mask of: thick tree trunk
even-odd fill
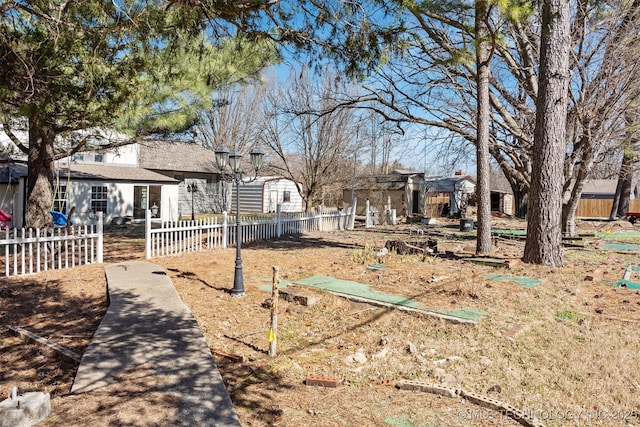
[[[476,53],[477,73],[476,77],[477,87],[477,136],[476,147],[477,183],[476,190],[478,199],[477,224],[477,237],[476,254],[487,254],[491,252],[491,211],[490,188],[489,143],[489,72],[490,51],[489,36],[487,26],[487,0],[477,0],[476,5],[475,27],[476,33]]]
[[[618,176],[618,180],[612,208],[610,214],[610,219],[624,218],[629,210],[632,181],[636,156],[625,150]]]
[[[579,203],[579,199],[571,198],[567,203],[562,205],[562,231],[564,235],[569,236],[575,236],[577,235],[575,218],[577,211]]]
[[[533,150],[533,166],[528,215],[527,240],[525,246],[523,260],[528,263],[556,266],[562,266],[562,184],[564,180],[563,165],[565,150],[565,143],[567,108],[567,92],[569,79],[570,13],[571,3],[564,0],[545,0],[543,5],[540,68],[539,66],[540,84],[536,106],[536,121]]]
[[[515,213],[515,216],[519,218],[526,218],[528,208],[529,192],[518,188],[514,190],[512,186],[512,190],[514,195]]]
[[[29,126],[28,180],[26,217],[25,221],[27,227],[39,228],[52,226],[52,219],[49,212],[52,208],[54,175],[54,135],[40,127],[36,119],[30,119]]]
[[[576,236],[576,214],[587,177],[592,169],[595,158],[594,150],[590,149],[585,149],[582,156],[582,160],[579,165],[576,171],[573,172],[575,176],[575,181],[568,197],[563,203],[562,218],[562,231],[565,236]],[[585,146],[590,147],[592,146],[588,141]]]

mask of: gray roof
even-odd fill
[[[58,171],[60,180],[67,179],[68,175],[73,180],[119,181],[122,182],[146,182],[179,183],[174,179],[153,171],[134,166],[115,166],[96,163],[71,163],[71,174],[65,164]],[[12,163],[3,167],[0,165],[0,183],[7,183],[8,179],[9,167],[13,184],[20,177],[28,177],[28,167],[20,163]]]
[[[443,193],[456,191],[460,182],[464,181],[468,181],[474,184],[476,183],[470,177],[466,176],[455,176],[453,177],[443,177],[431,178],[427,177],[426,180],[427,191],[432,192],[443,192]]]
[[[585,181],[582,194],[585,195],[611,195],[615,194],[617,183],[617,179],[589,179]]]
[[[99,164],[82,163],[84,164],[72,164],[71,169],[70,178],[74,180],[89,180],[112,181],[139,182],[150,182],[177,183],[178,181],[174,179],[158,173],[145,169],[133,166],[114,166]],[[59,171],[60,180],[66,179],[68,172],[67,167],[61,167]]]
[[[500,193],[513,194],[513,191],[509,183],[509,182],[504,174],[501,170],[495,170],[490,172],[490,191],[493,192]]]
[[[0,183],[5,184],[9,183],[12,184],[18,183],[21,176],[26,176],[27,170],[26,166],[17,164],[8,164],[4,165],[0,165]]]
[[[422,175],[421,173],[402,174],[395,171],[389,174],[359,177],[355,184],[355,190],[388,190],[404,190],[409,179],[416,177],[421,181]],[[426,178],[428,191],[435,192],[451,192],[456,190],[459,183],[465,181],[475,184],[475,181],[470,177],[457,175],[450,177],[443,177],[439,176]]]
[[[405,187],[409,177],[409,175],[403,175],[395,173],[391,173],[393,174],[358,177],[355,183],[355,190],[371,190],[375,191],[388,190],[386,191],[395,190],[403,190]]]
[[[192,143],[160,141],[141,142],[139,148],[139,166],[147,169],[184,172],[197,172],[218,173],[217,169],[215,165],[215,154],[213,150],[198,144]]]

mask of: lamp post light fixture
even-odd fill
[[[192,194],[191,195],[191,221],[195,221],[194,208],[194,193],[198,192],[198,188],[197,183],[193,182],[187,185],[187,191]]]
[[[240,214],[240,182],[246,183],[256,181],[258,172],[261,169],[265,152],[256,146],[250,153],[250,162],[255,172],[255,176],[251,179],[247,181],[243,181],[241,164],[242,154],[234,148],[231,152],[223,143],[215,150],[215,158],[218,169],[223,173],[222,177],[224,178],[224,171],[228,163],[232,173],[232,179],[235,183],[236,195],[236,254],[234,278],[234,285],[230,295],[233,297],[239,297],[244,296],[245,292],[244,288],[241,253],[242,233]]]

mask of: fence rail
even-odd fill
[[[96,224],[65,228],[67,227],[48,229],[34,229],[16,228],[3,230],[0,234],[0,266],[5,276],[25,275],[53,269],[71,268],[79,265],[103,262],[103,218],[100,212]]]
[[[225,248],[229,245],[236,245],[238,234],[237,217],[224,213],[221,222],[216,218],[212,218],[192,221],[184,221],[160,222],[151,220],[150,212],[147,211],[145,236],[145,254],[147,259],[157,256],[164,256],[216,248]],[[315,212],[293,213],[282,213],[279,208],[275,216],[271,218],[257,218],[253,216],[240,216],[240,232],[241,244],[253,241],[274,239],[286,235],[292,235],[312,231],[328,231],[352,228],[355,209],[350,208],[344,211],[339,210],[324,212],[320,209]]]

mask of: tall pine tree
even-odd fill
[[[150,1],[117,2],[96,0],[77,2],[57,0],[15,1],[0,3],[0,60],[3,66],[0,72],[0,118],[3,130],[28,157],[29,174],[27,196],[26,226],[41,227],[50,224],[55,159],[90,148],[91,143],[125,144],[150,134],[186,129],[193,124],[196,112],[211,101],[210,92],[221,86],[234,83],[253,74],[276,59],[275,49],[268,43],[233,37],[232,25],[218,24],[219,31],[210,31],[209,11],[194,7],[168,7],[164,2]],[[104,127],[126,133],[127,137],[116,141],[105,141]],[[28,140],[19,140],[19,133],[13,131],[17,124],[27,130]],[[240,12],[229,10],[229,16],[235,18]],[[212,37],[220,32],[223,37]]]

